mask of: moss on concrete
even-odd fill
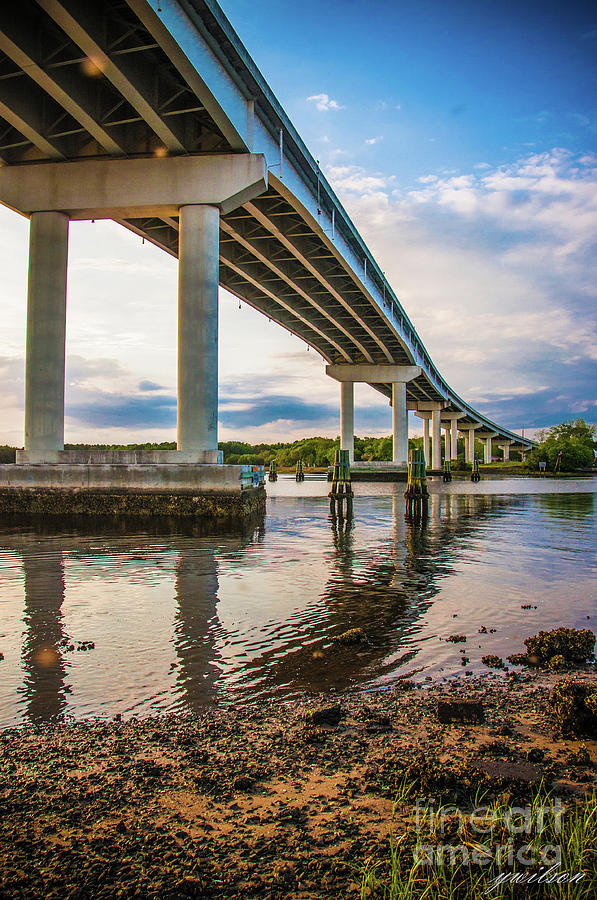
[[[148,518],[159,517],[230,519],[245,518],[265,511],[265,491],[263,487],[255,487],[232,493],[199,493],[191,491],[151,491],[70,489],[0,488],[0,515],[49,516],[99,516]]]

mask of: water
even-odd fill
[[[327,482],[314,476],[299,485],[283,476],[268,488],[267,518],[246,529],[208,534],[198,527],[154,525],[143,530],[121,523],[46,522],[44,526],[0,521],[0,676],[0,725],[93,717],[142,716],[174,711],[194,711],[209,702],[292,697],[303,691],[343,690],[388,685],[408,672],[418,679],[463,677],[460,649],[470,658],[465,670],[485,671],[480,657],[488,652],[504,656],[522,649],[525,636],[559,625],[597,628],[596,480],[494,479],[475,484],[456,480],[447,486],[432,478],[430,517],[425,527],[404,523],[404,484],[355,485],[355,522],[351,528],[335,528],[328,517]],[[368,643],[341,650],[329,639],[356,625],[364,629]],[[440,641],[454,632],[468,635],[466,645]],[[93,641],[96,649],[76,650],[83,641]]]

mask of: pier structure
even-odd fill
[[[457,394],[441,376],[387,279],[288,117],[215,0],[21,0],[0,10],[0,202],[31,220],[26,352],[25,442],[14,471],[0,471],[0,485],[14,489],[20,482],[63,490],[82,479],[124,491],[141,482],[160,490],[185,481],[189,490],[218,490],[230,477],[236,493],[249,487],[241,466],[221,477],[217,435],[218,397],[218,285],[315,349],[340,385],[341,445],[354,465],[354,383],[366,383],[389,399],[392,409],[393,457],[390,468],[407,476],[409,410],[423,416],[425,427],[425,459],[431,472],[442,471],[441,426],[449,427],[446,458],[454,459],[459,431],[469,433],[468,456],[477,429],[491,459],[491,438],[528,449],[534,443],[487,419]],[[64,450],[64,376],[65,372],[68,234],[71,221],[110,218],[179,260],[177,449],[159,456],[79,455]]]

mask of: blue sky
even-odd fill
[[[595,256],[597,237],[597,6],[579,3],[491,2],[382,2],[355,0],[292,3],[269,0],[223,0],[222,7],[342,200],[396,291],[442,374],[462,396],[507,427],[531,431],[577,415],[596,422],[597,344]],[[68,316],[67,441],[168,440],[175,435],[176,262],[112,223],[71,225]],[[338,386],[325,377],[322,360],[297,340],[221,292],[220,437],[289,440],[304,434],[338,434]],[[0,442],[22,443],[23,365],[28,222],[0,208],[0,257],[4,322],[0,361]],[[356,391],[356,432],[387,435],[391,420],[387,401],[364,385]]]

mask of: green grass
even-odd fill
[[[583,801],[568,801],[562,806],[561,829],[557,830],[557,817],[546,811],[541,825],[538,821],[539,808],[551,808],[556,797],[541,786],[530,800],[519,804],[530,811],[531,832],[513,833],[505,818],[510,808],[518,805],[516,800],[488,802],[479,794],[467,812],[457,813],[454,807],[437,805],[431,814],[420,810],[418,824],[415,813],[416,786],[403,784],[394,806],[395,827],[392,836],[389,857],[385,863],[367,863],[361,873],[361,900],[484,900],[529,897],[557,900],[580,900],[597,896],[597,794]],[[540,875],[542,862],[541,850],[551,845],[561,847],[561,863],[557,873],[584,874],[582,882],[556,884],[512,883],[509,876]],[[470,813],[478,807],[485,807],[487,834],[480,834],[471,826]],[[514,848],[514,865],[509,865],[507,858],[500,862],[495,860],[495,847],[508,846],[511,841]],[[517,849],[526,845],[533,848],[524,854],[539,861],[534,865],[524,865],[516,861]],[[511,821],[514,828],[521,828],[528,820],[521,814],[513,813]],[[427,850],[422,851],[420,861],[416,861],[416,847],[434,848],[429,863]],[[485,851],[489,864],[482,865],[472,857],[475,849],[482,859]],[[436,848],[440,845],[453,849],[444,851],[443,862],[438,858]],[[543,872],[552,865],[548,862]]]

